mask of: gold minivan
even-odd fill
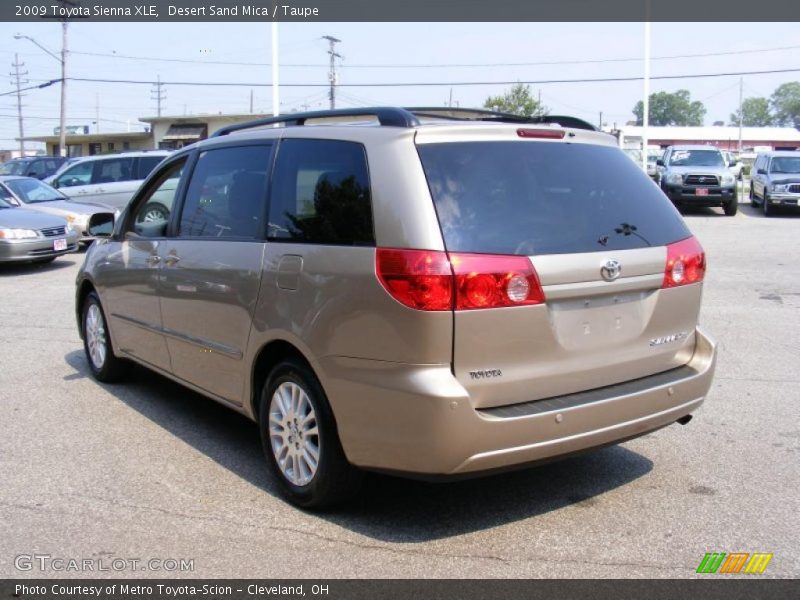
[[[148,177],[107,236],[90,248],[77,280],[76,313],[91,372],[102,382],[117,380],[131,360],[235,409],[259,423],[265,455],[291,502],[308,507],[329,505],[353,495],[365,469],[433,479],[474,475],[530,464],[626,440],[676,422],[687,423],[709,390],[715,365],[715,343],[697,327],[706,262],[703,249],[658,187],[617,146],[614,138],[575,118],[524,118],[476,110],[377,108],[301,113],[229,126],[211,138],[172,154]],[[170,208],[167,219],[144,218],[154,201]]]

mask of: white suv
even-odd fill
[[[140,151],[120,154],[92,156],[78,161],[46,181],[73,200],[79,202],[99,203],[119,209],[124,208],[142,182],[149,174],[170,152],[164,151]]]

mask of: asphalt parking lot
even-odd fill
[[[301,512],[280,500],[263,462],[256,425],[230,411],[145,370],[135,369],[128,384],[102,386],[89,377],[73,314],[74,279],[83,255],[65,256],[46,266],[0,267],[0,423],[0,577],[43,576],[350,577],[692,577],[705,552],[773,552],[766,576],[800,576],[800,494],[800,214],[766,218],[746,204],[735,218],[724,217],[719,209],[703,209],[685,216],[706,249],[709,263],[701,323],[721,345],[716,379],[706,403],[688,426],[675,425],[634,441],[528,471],[438,486],[374,475],[355,504],[324,516]],[[113,571],[100,573],[19,571],[14,557],[32,553],[66,558],[194,559],[194,572]]]

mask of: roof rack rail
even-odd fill
[[[276,124],[283,124],[287,126],[304,126],[307,120],[328,118],[372,116],[376,118],[381,126],[402,127],[407,128],[414,127],[420,124],[418,119],[411,113],[403,108],[395,107],[371,107],[367,108],[342,109],[291,113],[284,115],[259,119],[230,125],[217,130],[211,137],[217,137],[227,135],[234,132]]]
[[[597,131],[596,127],[585,120],[570,116],[554,115],[535,116],[529,117],[508,113],[498,112],[485,109],[458,108],[446,107],[406,107],[407,111],[418,117],[425,117],[456,120],[474,120],[498,122],[533,124],[557,124],[565,127]]]
[[[392,107],[369,107],[292,113],[274,117],[270,117],[229,125],[218,130],[210,137],[220,137],[238,131],[278,124],[289,126],[304,126],[308,120],[345,117],[375,117],[381,126],[409,128],[420,125],[419,117],[460,121],[478,121],[525,124],[557,124],[565,127],[597,131],[596,127],[584,120],[569,116],[550,115],[529,117],[483,109],[440,107],[412,107],[408,108]]]

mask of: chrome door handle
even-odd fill
[[[159,264],[161,260],[161,257],[157,255],[150,255],[146,260],[147,265],[150,266],[155,266]]]
[[[169,255],[165,260],[165,264],[168,266],[172,266],[179,262],[181,258],[175,255]]]

